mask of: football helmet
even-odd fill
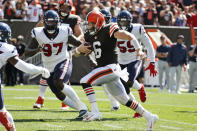
[[[101,12],[97,11],[92,11],[88,13],[86,19],[86,20],[88,23],[87,28],[90,33],[91,34],[95,34],[101,29],[104,24],[105,19],[104,18],[103,14]]]
[[[59,16],[56,12],[52,10],[48,10],[44,15],[43,19],[44,27],[49,34],[52,34],[56,32],[58,28],[59,20]]]
[[[0,41],[4,42],[8,42],[9,39],[10,41],[11,35],[11,30],[9,26],[10,25],[5,24],[7,23],[0,22]]]
[[[105,9],[101,9],[100,11],[104,16],[106,24],[109,24],[110,23],[111,15],[110,11],[109,11]]]
[[[132,16],[128,11],[124,10],[119,13],[121,14],[118,14],[117,18],[117,22],[119,27],[124,30],[128,30],[132,21],[133,17]]]
[[[70,14],[73,4],[71,0],[61,0],[59,3],[59,15],[63,17],[66,17]]]

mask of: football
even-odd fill
[[[93,51],[93,47],[92,43],[88,42],[85,42],[84,45],[87,46],[92,46],[88,48],[92,51]]]

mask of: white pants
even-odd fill
[[[117,64],[111,64],[106,66],[97,68],[93,70],[88,74],[81,79],[80,83],[86,83],[90,85],[97,85],[106,84],[107,87],[110,94],[122,104],[124,105],[128,102],[129,98],[129,97],[126,92],[123,85],[120,80],[121,73],[121,69],[119,65]]]

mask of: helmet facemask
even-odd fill
[[[71,8],[71,6],[67,4],[63,4],[62,6],[61,4],[59,11],[59,15],[63,17],[66,17],[70,14],[72,6]]]
[[[57,30],[59,21],[57,17],[57,19],[51,18],[47,18],[44,20],[44,24],[46,31],[50,34],[54,34]]]
[[[90,34],[92,35],[96,34],[97,30],[96,24],[92,22],[91,22],[87,24],[87,28]]]
[[[117,20],[118,22],[119,27],[124,30],[128,30],[130,25],[130,20],[129,20],[125,18],[122,18]]]

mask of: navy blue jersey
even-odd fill
[[[170,66],[176,66],[186,64],[187,66],[188,59],[187,54],[187,50],[185,45],[179,44],[176,43],[176,44],[172,46],[169,52],[167,59],[168,63],[169,63],[173,64]]]
[[[162,53],[168,53],[171,47],[169,45],[165,44],[164,46],[162,45],[161,45],[157,48],[157,52]],[[160,58],[158,59],[166,61],[168,59],[166,58]]]

